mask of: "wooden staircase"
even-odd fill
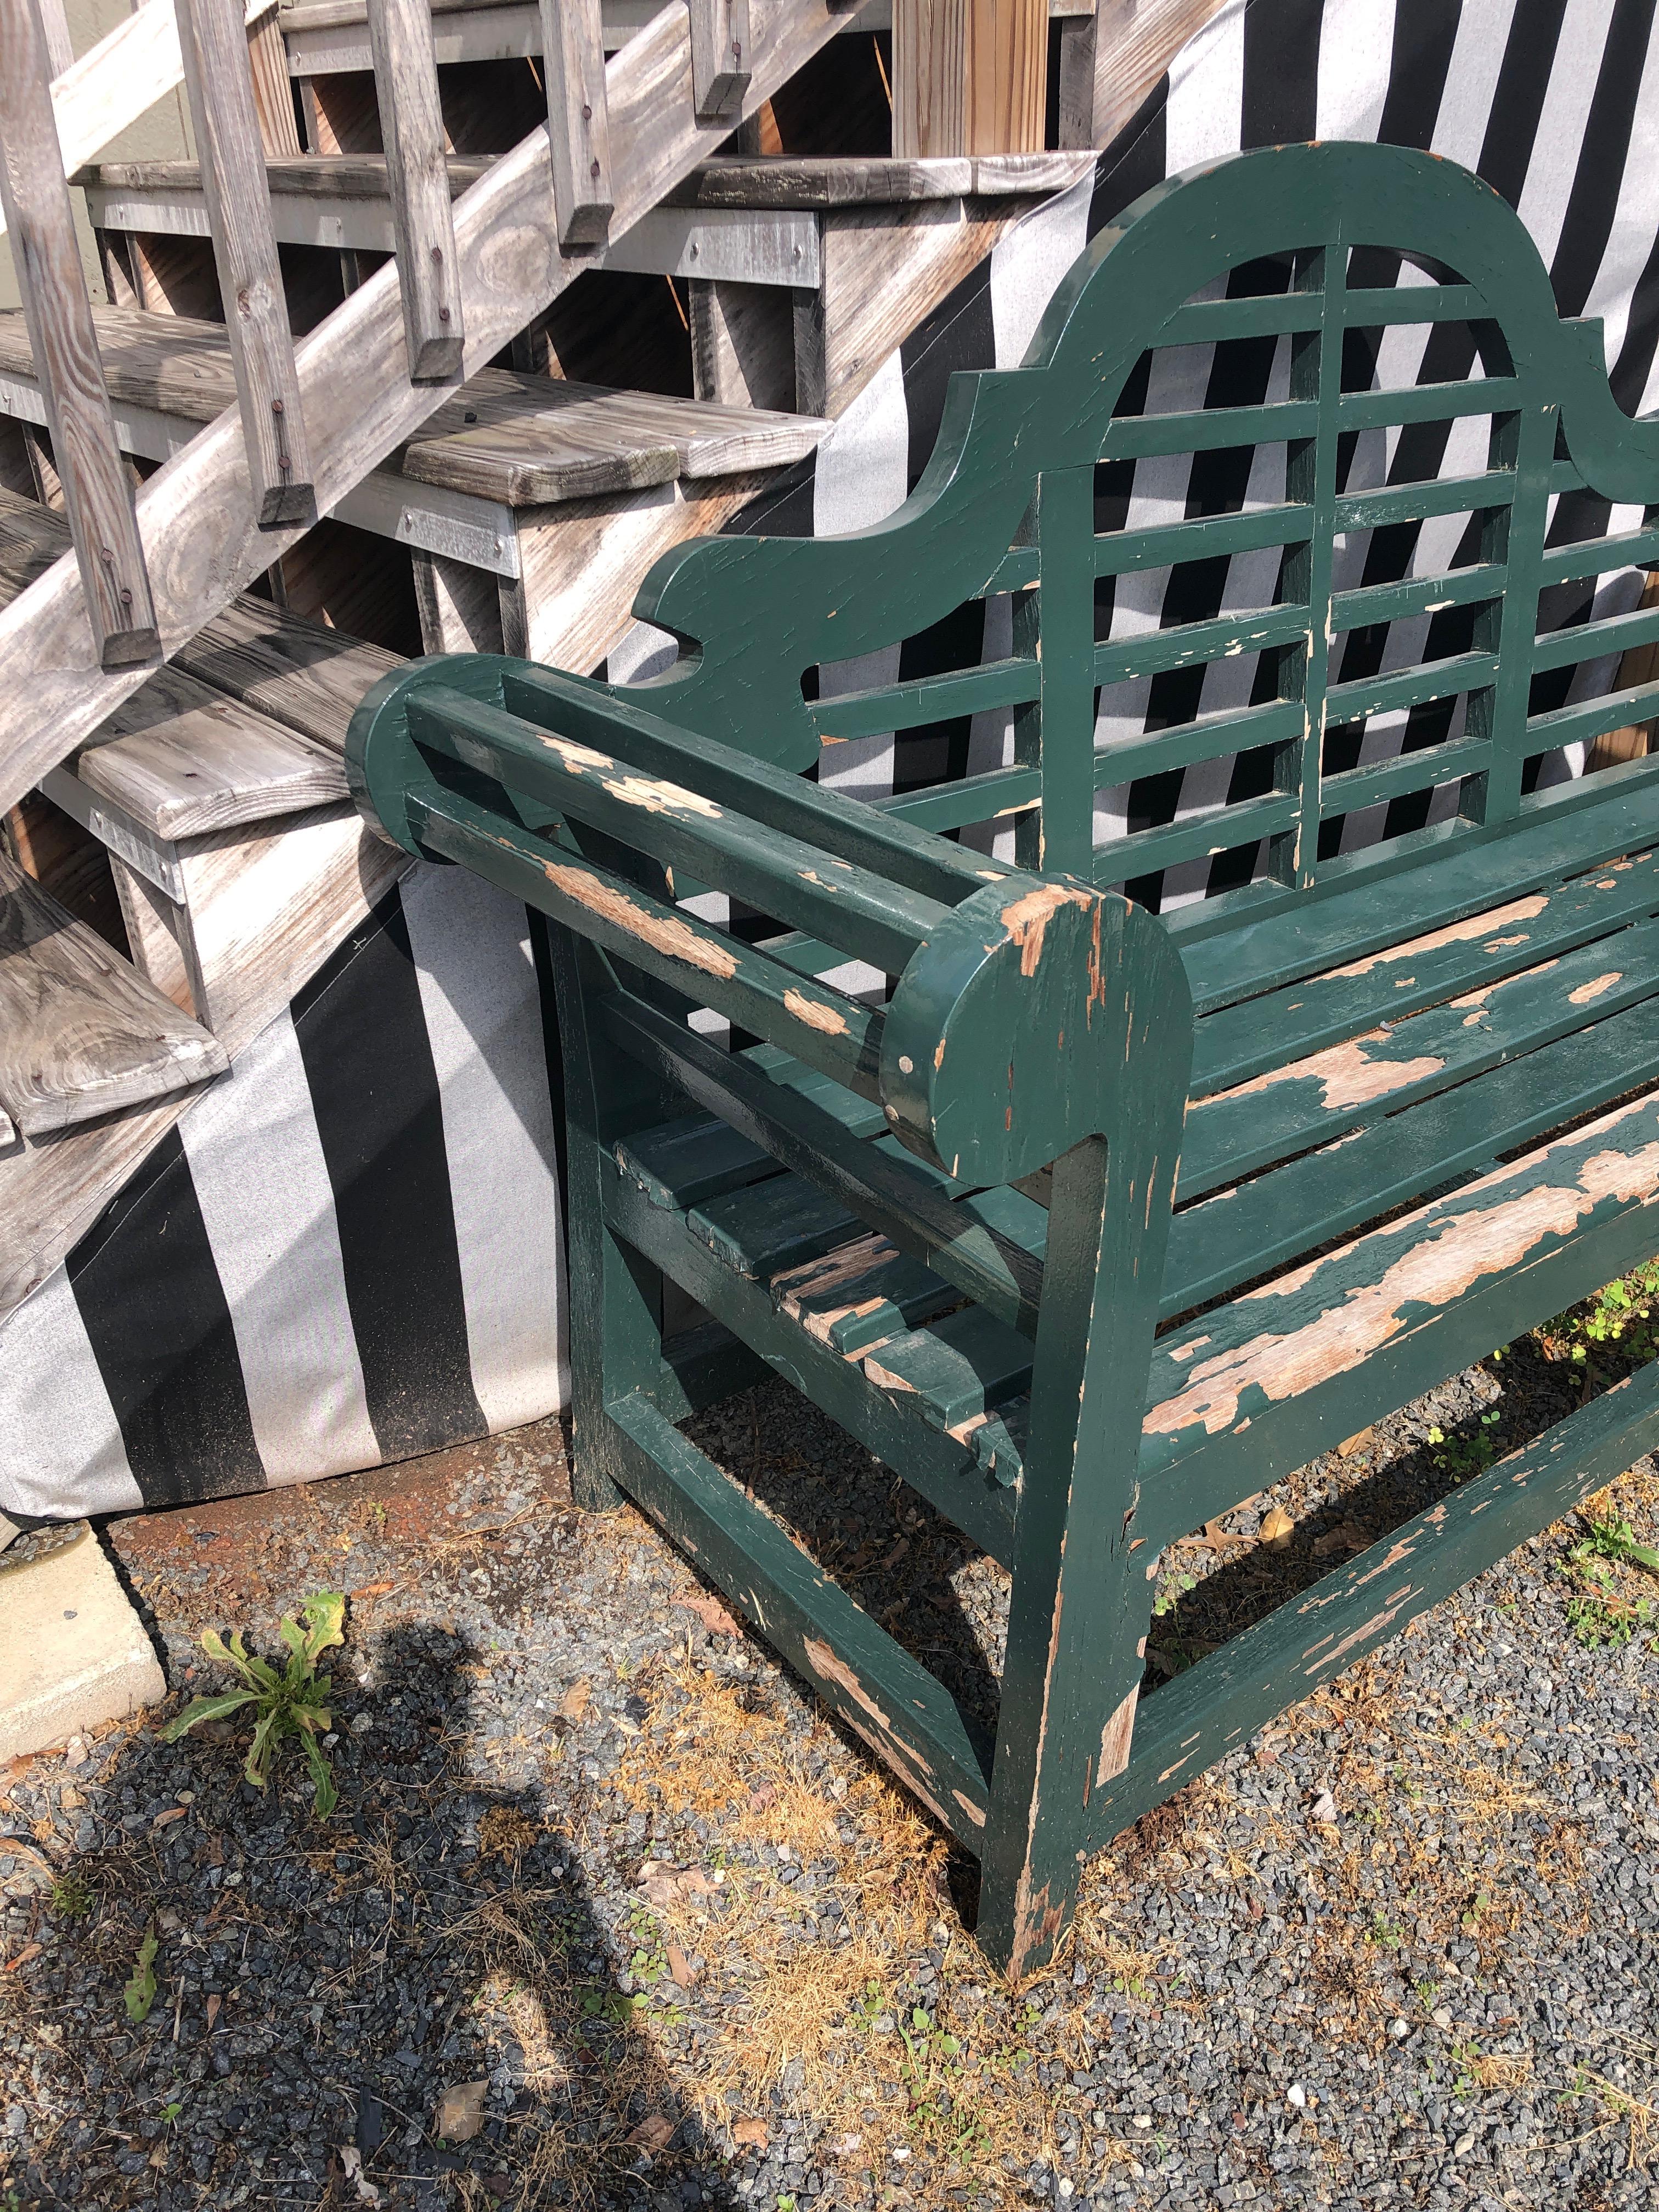
[[[814,447],[896,348],[1024,214],[1087,173],[1101,135],[1129,112],[1217,0],[1021,0],[1055,24],[1060,143],[1047,147],[1028,83],[1011,151],[969,153],[964,82],[915,30],[923,0],[857,9],[823,0],[334,0],[276,10],[199,0],[158,1],[56,78],[36,0],[0,0],[0,190],[26,303],[0,318],[0,803],[15,810],[11,850],[30,866],[29,819],[88,844],[112,886],[128,960],[69,915],[46,927],[51,890],[10,869],[0,884],[0,1006],[29,1005],[30,1073],[0,1058],[0,1313],[43,1279],[203,1081],[257,1034],[393,882],[402,860],[366,834],[345,794],[344,726],[367,688],[408,652],[494,648],[587,671],[618,643],[646,568],[674,544],[713,531]],[[181,79],[190,90],[198,161],[98,161],[110,137]],[[86,194],[107,296],[87,295],[65,181]],[[82,1006],[103,988],[112,1007],[102,1060]]]

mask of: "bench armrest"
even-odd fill
[[[1190,1038],[1191,1007],[1182,963],[1165,930],[1140,908],[1074,880],[1014,869],[671,724],[581,679],[496,656],[452,656],[412,664],[369,692],[353,720],[346,753],[352,788],[365,817],[412,854],[466,865],[599,945],[879,1104],[890,1128],[911,1152],[970,1185],[1004,1184],[1035,1172],[1124,1113],[1137,1042],[1155,1024]],[[689,879],[723,891],[805,934],[805,944],[750,945],[674,904]],[[886,1008],[869,1008],[812,974],[848,958],[869,962],[895,979]],[[657,865],[655,888],[606,863],[617,844]]]

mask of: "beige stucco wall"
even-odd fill
[[[104,152],[108,159],[160,159],[194,157],[186,100],[182,86],[157,104],[144,118],[115,139]],[[125,0],[65,0],[71,43],[78,58],[130,13]],[[70,191],[92,298],[100,302],[105,296],[82,193]],[[8,240],[0,237],[0,308],[16,307],[18,297]],[[170,0],[148,0],[148,5],[170,5]]]

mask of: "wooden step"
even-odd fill
[[[447,400],[394,464],[378,472],[379,495],[362,486],[335,510],[338,517],[419,545],[422,537],[409,527],[410,484],[449,487],[502,507],[514,508],[632,491],[683,477],[701,480],[787,465],[811,451],[828,428],[827,422],[795,415],[610,389],[488,368]],[[100,349],[123,444],[139,456],[163,460],[191,431],[237,404],[231,353],[222,325],[122,307],[94,311]],[[0,409],[26,420],[41,416],[27,330],[20,310],[0,311]],[[438,538],[451,508],[433,510]],[[475,526],[487,532],[493,518],[481,514]]]
[[[1046,152],[959,157],[718,156],[702,165],[670,194],[666,204],[677,208],[799,210],[908,206],[957,199],[1046,197],[1066,190],[1092,169],[1097,157],[1091,150]]]
[[[817,230],[807,201],[693,201],[685,205],[659,205],[583,262],[587,269],[792,286],[817,283]],[[391,253],[396,244],[386,157],[376,153],[272,158],[265,164],[275,237],[280,245]],[[205,239],[210,235],[199,165],[190,161],[89,163],[73,179],[85,189],[91,222],[100,233]],[[451,155],[447,164],[452,198],[475,185],[493,164],[488,157]]]
[[[0,853],[0,1103],[22,1135],[32,1139],[184,1091],[227,1070],[229,1058],[221,1042],[173,1006],[3,854]]]

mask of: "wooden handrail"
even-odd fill
[[[228,410],[164,465],[139,490],[137,512],[165,652],[173,652],[302,533],[292,524],[264,529],[237,414]],[[325,514],[444,402],[444,387],[410,382],[397,264],[385,264],[296,347],[300,412],[307,430],[318,508]],[[139,672],[100,670],[88,652],[88,599],[71,563],[62,560],[0,613],[0,659],[8,678],[0,702],[0,809],[9,805],[97,726],[142,679]],[[547,214],[554,184],[548,131],[540,125],[454,203],[453,216],[465,343],[463,372],[477,369],[580,275],[586,261],[548,252]],[[613,137],[614,235],[635,224],[731,131],[731,118],[705,123],[693,111],[690,12],[669,7],[613,56],[606,69],[607,106]],[[826,0],[774,0],[753,9],[744,112],[755,111],[837,32],[842,17]]]

